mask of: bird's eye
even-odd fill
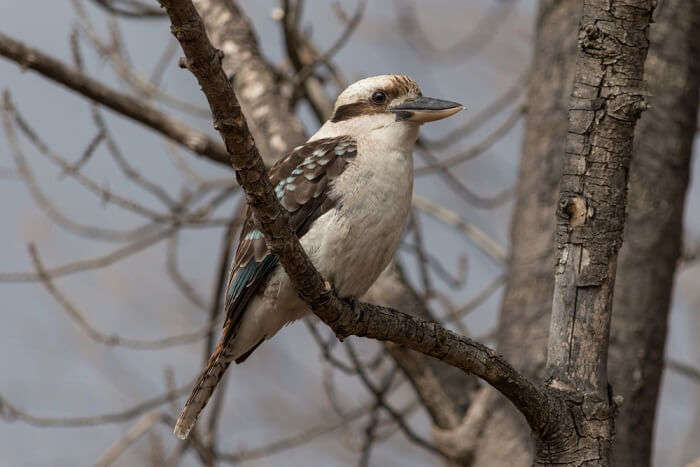
[[[372,95],[371,98],[371,102],[376,105],[382,105],[386,102],[387,98],[387,96],[385,92],[380,90],[376,90]]]

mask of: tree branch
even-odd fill
[[[225,148],[210,135],[196,130],[148,105],[144,104],[142,100],[120,93],[36,49],[14,40],[0,32],[0,55],[14,61],[25,69],[31,69],[94,101],[147,126],[186,147],[197,154],[219,163],[228,164],[229,160]]]

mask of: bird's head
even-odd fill
[[[414,133],[421,124],[442,119],[461,111],[464,107],[457,103],[423,96],[416,82],[404,75],[380,75],[358,81],[349,86],[338,96],[330,122],[338,133],[357,135],[380,129],[410,130]]]

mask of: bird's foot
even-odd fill
[[[352,309],[354,314],[353,317],[353,322],[357,323],[361,320],[362,316],[362,307],[361,302],[356,298],[354,297],[350,297],[346,300],[348,300],[349,304]]]
[[[349,322],[345,323],[339,328],[334,328],[337,337],[340,342],[343,342],[345,338],[355,333],[352,330],[357,326],[354,326],[362,320],[362,304],[353,296],[341,299],[345,304],[351,308],[353,314],[351,319]]]

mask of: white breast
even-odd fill
[[[358,156],[334,182],[331,191],[332,196],[339,196],[340,202],[338,208],[331,210],[315,222],[312,228],[302,239],[302,243],[321,273],[331,281],[341,296],[359,296],[364,294],[391,260],[397,248],[406,222],[412,194],[413,167],[411,150],[380,148],[361,139],[358,143]]]
[[[302,245],[319,272],[332,283],[341,297],[359,297],[365,293],[389,263],[397,248],[406,222],[412,196],[413,174],[412,151],[419,127],[406,124],[390,126],[374,130],[368,135],[357,137],[358,154],[339,177],[332,182],[331,195],[340,198],[338,206],[318,218],[301,240]],[[295,291],[282,267],[278,267],[272,274],[264,292],[254,298],[243,316],[238,336],[232,344],[232,355],[240,356],[263,339],[272,337],[282,326],[303,316],[308,310]],[[313,138],[330,136],[326,127]]]

